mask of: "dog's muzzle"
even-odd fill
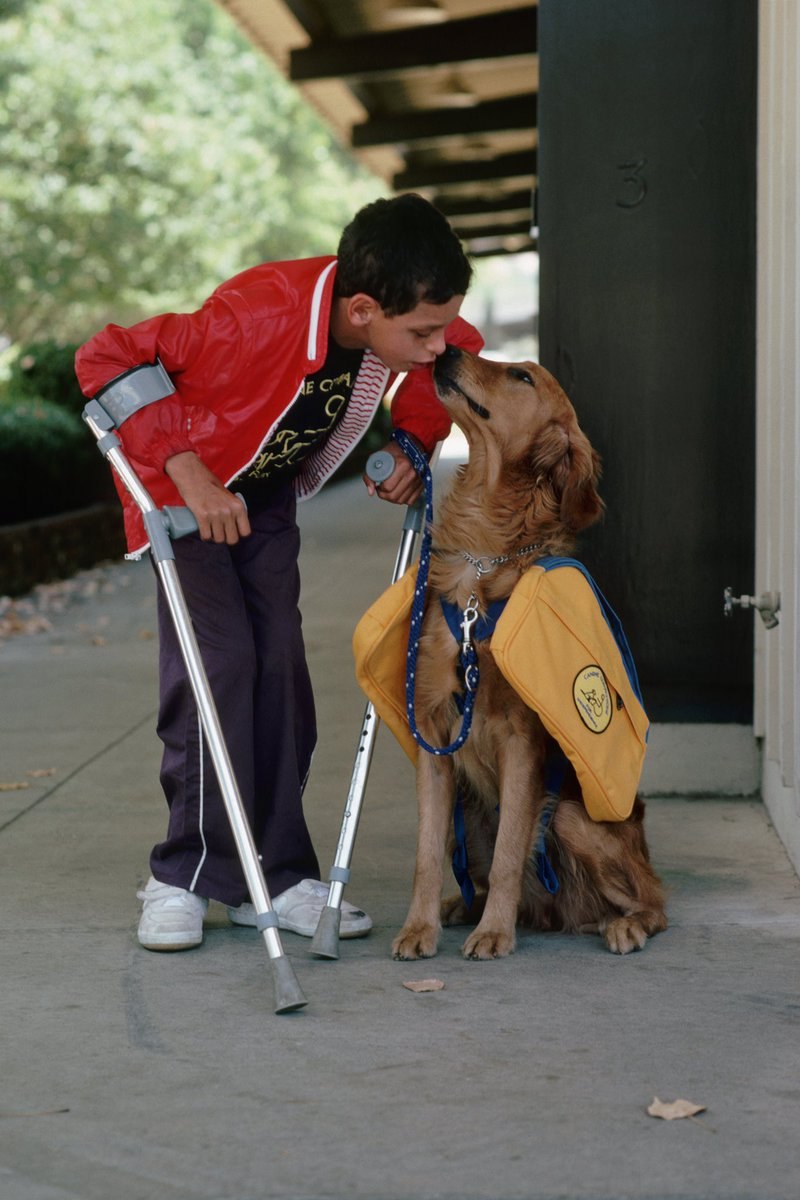
[[[456,370],[462,353],[457,347],[448,345],[443,353],[437,357],[434,367],[434,377],[437,387],[443,391],[453,391],[462,396],[471,410],[484,420],[490,420],[490,412],[471,397],[461,386],[451,372],[455,368]]]

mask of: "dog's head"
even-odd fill
[[[470,460],[480,457],[488,486],[497,486],[503,482],[525,483],[537,492],[541,513],[548,512],[574,533],[590,525],[600,517],[604,507],[596,489],[600,474],[600,460],[578,423],[575,410],[556,380],[541,365],[531,362],[509,363],[494,362],[450,346],[435,360],[434,377],[437,393],[450,416],[464,433],[470,445]]]

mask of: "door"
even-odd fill
[[[755,281],[755,199],[757,3],[749,0],[541,0],[539,20],[540,75],[538,216],[540,259],[540,346],[542,362],[561,380],[604,464],[605,521],[583,539],[581,554],[621,617],[635,654],[649,717],[660,722],[752,722],[753,630],[751,621],[722,618],[722,588],[754,591]]]

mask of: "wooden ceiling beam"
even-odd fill
[[[310,45],[292,50],[289,63],[289,79],[297,84],[328,79],[369,80],[444,64],[452,66],[478,61],[484,62],[523,55],[534,55],[537,51],[537,12],[535,4],[527,4],[514,9],[476,17],[453,20],[425,28],[366,34],[345,38],[329,38],[312,41]]]
[[[353,126],[351,132],[351,143],[354,149],[378,146],[441,141],[456,137],[468,137],[482,134],[536,129],[538,96],[534,91],[520,95],[485,102],[469,109],[451,109],[411,110],[398,114],[374,115],[364,122]]]
[[[532,182],[537,170],[537,155],[535,150],[531,150],[477,160],[464,158],[451,162],[410,162],[405,169],[393,176],[392,185],[397,192],[426,187],[442,187],[467,183],[530,178]]]
[[[456,222],[451,222],[452,227],[459,238],[464,241],[471,241],[490,238],[502,238],[523,235],[531,236],[532,220],[528,218],[522,221],[488,223],[484,225],[459,226]]]
[[[499,192],[495,195],[435,196],[433,203],[447,217],[494,215],[501,212],[518,212],[532,210],[533,202],[533,192],[531,188],[510,192]]]
[[[534,239],[527,242],[521,242],[517,239],[512,246],[501,242],[494,244],[489,244],[469,248],[469,258],[474,259],[503,256],[538,250],[538,244]]]

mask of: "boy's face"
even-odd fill
[[[368,297],[362,297],[367,302],[360,311],[365,344],[392,372],[401,373],[430,365],[445,348],[445,330],[458,315],[464,296],[459,294],[443,305],[435,305],[422,301],[415,308],[403,314],[388,317],[377,302]]]

